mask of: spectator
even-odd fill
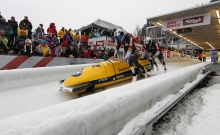
[[[105,29],[101,31],[101,36],[106,36],[111,37],[111,30],[106,28]]]
[[[83,54],[82,52],[82,56],[81,54],[82,58],[91,58],[90,54],[91,46],[89,46],[85,49],[86,48],[82,48]]]
[[[96,47],[95,45],[93,50],[90,50],[90,57],[92,58],[96,58],[97,56],[96,57],[97,51]]]
[[[41,42],[41,44],[36,47],[37,54],[41,56],[49,56],[50,52],[50,49],[46,43],[46,40],[42,39]]]
[[[60,38],[60,43],[62,43],[63,42],[63,38],[65,34],[66,34],[65,29],[63,26],[62,29],[59,30],[58,34]]]
[[[102,59],[107,60],[109,59],[108,54],[108,50],[106,48],[102,54]]]
[[[100,37],[101,35],[99,29],[97,29],[95,33],[94,33],[96,38]]]
[[[18,46],[20,41],[21,42],[22,40],[24,46],[27,37],[26,37],[26,31],[25,30],[22,30],[20,31],[20,36],[17,37],[17,38],[15,39],[15,46]],[[21,43],[20,44],[21,44]]]
[[[45,33],[45,32],[43,28],[43,24],[39,24],[39,26],[40,26],[43,33],[44,35]]]
[[[74,44],[72,44],[68,47],[67,48],[65,52],[65,57],[74,58],[78,58],[77,50],[75,49]]]
[[[109,51],[108,56],[110,59],[113,55],[114,56],[115,51],[112,47]]]
[[[19,25],[20,29],[27,30],[28,30],[28,36],[27,37],[31,39],[32,31],[31,33],[32,29],[32,25],[30,21],[29,21],[27,16],[26,15],[22,21],[21,21]]]
[[[41,26],[38,26],[37,29],[36,28],[32,34],[32,39],[37,41],[42,39],[44,35],[43,30],[42,32]]]
[[[85,48],[89,47],[88,46],[88,35],[87,37],[86,32],[84,32],[84,35],[83,35],[81,40],[84,47]]]
[[[139,43],[141,41],[139,41],[140,39],[141,38],[137,35],[134,40],[135,43]]]
[[[60,43],[57,43],[55,48],[53,50],[52,48],[51,55],[53,57],[62,57],[63,55],[62,47]]]
[[[70,27],[69,31],[71,36],[74,37],[74,33],[72,29]]]
[[[204,51],[202,55],[203,62],[206,62],[206,59],[207,55]]]
[[[94,34],[92,30],[91,30],[88,36],[89,38],[93,38],[93,36]]]
[[[16,21],[14,16],[12,16],[10,21],[9,19],[8,22],[12,28],[13,29],[13,33],[10,37],[10,44],[9,42],[10,46],[12,46],[14,45],[15,38],[17,37],[17,33],[18,25],[17,21]]]
[[[61,44],[63,52],[64,53],[66,49],[66,48],[70,46],[72,42],[70,38],[70,37],[71,36],[67,37],[65,41],[64,40],[62,44]]]
[[[217,60],[215,61],[219,61],[220,56],[220,52],[217,52]]]
[[[20,31],[21,35],[20,36],[16,38],[15,43],[15,47],[13,47],[13,49],[8,53],[13,54],[15,54],[13,53],[18,54],[22,54],[24,50],[24,47],[26,39],[26,31],[22,30]]]
[[[5,31],[5,35],[7,38],[8,40],[13,33],[13,30],[9,23],[5,21],[7,20],[5,18],[1,18],[0,26],[0,30],[1,29]]]
[[[55,23],[51,22],[50,25],[47,30],[47,34],[52,34],[53,39],[56,35],[57,38],[57,31],[55,25]]]
[[[202,61],[202,54],[199,54],[198,57],[199,60]]]
[[[21,53],[24,55],[28,55],[26,56],[31,57],[33,55],[34,47],[33,48],[31,39],[26,39],[24,47],[24,51]]]
[[[76,35],[75,33],[73,37],[77,44],[79,43],[80,37],[78,32],[76,32]]]
[[[71,40],[71,41],[75,41],[70,33],[70,31],[69,29],[65,35],[64,34],[63,41],[65,41],[68,36]]]
[[[5,36],[5,31],[4,30],[0,30],[0,54],[2,54],[6,53],[7,54],[9,50],[9,48],[7,44],[8,44],[8,41],[6,37]]]

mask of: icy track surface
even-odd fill
[[[14,89],[2,90],[0,92],[0,109],[1,107],[0,116],[0,120],[6,118],[17,115],[36,110],[40,109],[54,105],[67,101],[75,99],[79,96],[75,94],[68,92],[60,92],[59,89],[58,80],[46,83],[19,88]],[[182,68],[188,66],[199,63],[201,62],[197,60],[186,60],[182,59],[180,60],[177,58],[171,58],[166,61],[168,71],[167,72]],[[160,64],[158,60],[156,60],[160,70],[158,71],[155,70],[153,73],[149,73],[151,77],[163,73],[163,68],[161,64]],[[123,85],[131,82],[131,80],[130,80],[128,81],[127,81],[106,87],[106,89]],[[63,79],[65,78],[61,78],[59,79]],[[0,71],[3,72],[5,71]]]
[[[187,95],[182,102],[178,103],[168,114],[163,119],[163,123],[158,125],[157,124],[156,130],[153,135],[220,135],[220,130],[219,126],[220,118],[220,104],[219,106],[220,100],[220,76],[216,76],[218,77],[213,77],[209,84],[212,84],[212,86],[200,89],[197,89]]]

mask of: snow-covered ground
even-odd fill
[[[91,130],[92,127],[83,127],[87,125],[85,120],[85,125],[77,125],[77,121],[72,121],[71,117],[79,115],[80,117],[88,118],[92,116],[87,116],[87,109],[90,109],[90,111],[94,111],[94,115],[98,106],[97,105],[104,106],[108,107],[109,104],[104,104],[104,102],[107,103],[110,99],[107,94],[113,94],[117,89],[108,90],[104,92],[99,94],[100,98],[94,99],[93,100],[93,96],[87,96],[73,101],[76,101],[74,102],[69,101],[77,96],[73,93],[59,92],[57,82],[51,82],[39,85],[29,86],[23,88],[18,88],[5,91],[0,91],[0,106],[3,111],[0,111],[0,131],[10,131],[4,134],[27,134],[31,133],[36,134],[42,134],[47,129],[47,134],[57,134],[65,132],[67,128],[69,129],[71,125],[67,125],[62,123],[71,123],[79,128],[81,126],[82,130],[88,128]],[[189,60],[169,59],[167,63],[168,72],[187,66],[199,63],[201,62],[193,60]],[[158,63],[160,67],[160,71],[156,71],[150,75],[157,75],[163,73],[162,66]],[[26,123],[22,121],[22,119],[31,120],[31,123]],[[129,88],[124,89],[120,91],[125,93]],[[173,96],[171,95],[164,100],[169,100]],[[48,119],[50,116],[52,113],[54,118]],[[23,125],[23,128],[16,127],[19,125]],[[42,120],[46,120],[39,125],[38,124]],[[44,114],[41,113],[47,111],[50,113]],[[86,102],[80,102],[85,100],[90,104],[86,104]],[[127,83],[121,83],[122,86]],[[67,102],[64,104],[59,104],[63,102]],[[67,106],[71,106],[71,108],[67,108]],[[56,111],[58,107],[60,111]],[[81,116],[78,113],[82,115],[85,114],[85,116]],[[31,129],[35,129],[32,133]],[[29,90],[34,90],[34,94],[32,91]],[[100,102],[103,102],[103,104],[101,105]],[[55,128],[59,126],[59,129]],[[14,129],[9,128],[13,127]],[[75,108],[74,110],[71,109]]]
[[[220,127],[218,123],[220,122],[220,104],[219,106],[220,100],[220,76],[214,76],[209,82],[209,86],[201,89],[196,89],[190,93],[173,108],[172,108],[170,112],[161,119],[154,129],[153,135],[210,135],[208,134],[215,135],[220,135]],[[169,100],[173,98],[173,95],[169,95],[163,102],[159,102],[152,107],[150,111],[141,114],[129,122],[119,134],[120,135],[124,135],[131,134],[133,129],[140,127],[144,123],[143,120],[152,115],[161,105],[166,104]]]
[[[156,130],[153,135],[219,135],[220,133],[220,125],[219,127],[220,118],[220,76],[215,76],[208,83],[212,85],[211,86],[200,89],[196,89],[191,93],[185,97],[186,98],[171,110],[163,119],[163,120],[162,124],[157,125]]]

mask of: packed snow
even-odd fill
[[[11,115],[0,120],[0,134],[8,134],[13,135],[22,134],[60,134],[64,133],[69,134],[76,134],[80,132],[71,131],[71,129],[76,129],[81,130],[85,134],[91,134],[87,131],[94,131],[93,124],[87,122],[87,120],[93,121],[94,124],[102,125],[106,124],[106,121],[110,119],[112,114],[109,112],[113,111],[108,108],[114,108],[114,113],[119,113],[120,109],[120,105],[116,105],[116,103],[125,101],[125,97],[132,97],[133,92],[131,91],[132,85],[126,85],[119,87],[110,89],[106,91],[80,98],[80,99],[63,102],[63,101],[59,103],[53,104],[45,108],[38,108],[38,110],[34,110],[34,109],[24,112]],[[172,98],[172,95],[165,98],[164,102],[159,102],[154,106],[157,108],[165,104],[168,100]],[[98,120],[91,117],[98,117],[95,115],[99,114],[99,108],[104,108],[103,113],[107,115],[101,115]],[[47,100],[43,99],[45,102],[46,105]],[[20,108],[14,108],[15,111]],[[187,64],[183,62],[183,66]],[[83,122],[78,121],[80,120],[84,120]],[[173,68],[171,66],[168,70]],[[138,90],[137,85],[135,89]],[[109,116],[110,117],[101,117],[104,116]],[[32,86],[33,89],[36,86]],[[98,127],[102,129],[102,126]],[[29,95],[24,95],[24,97]]]
[[[220,76],[215,76],[208,82],[211,86],[200,89],[196,89],[186,97],[185,98],[182,102],[178,103],[176,107],[173,108],[171,112],[168,113],[163,119],[163,123],[157,126],[156,128],[156,132],[155,130],[154,135],[210,135],[208,134],[215,135],[219,135],[220,133],[219,123],[220,121],[220,104],[219,106],[220,100]]]

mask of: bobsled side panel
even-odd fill
[[[79,84],[84,83],[90,82],[96,80],[100,78],[106,78],[107,74],[106,73],[105,67],[101,64],[97,65],[99,66],[96,65],[90,66],[82,70],[82,74],[78,76],[74,77],[75,76],[71,76],[63,82],[63,85],[66,86],[70,86]]]
[[[130,71],[130,67],[128,66],[127,62],[123,62],[123,63],[119,61],[111,61],[114,66],[116,75],[119,74],[123,73],[124,72]]]
[[[101,62],[101,63],[105,68],[107,76],[105,77],[110,77],[115,75],[115,71],[114,66],[110,61],[104,61],[106,62]]]

